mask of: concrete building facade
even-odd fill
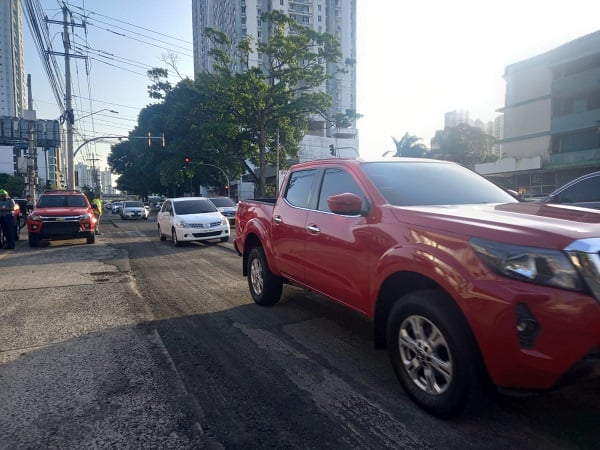
[[[24,64],[24,57],[22,27],[22,13],[20,0],[1,0],[0,5],[0,116],[22,117],[26,106],[26,84]]]
[[[504,136],[498,143],[502,146],[503,158],[493,163],[476,165],[476,171],[497,181],[506,187],[514,189],[526,195],[546,195],[556,188],[581,175],[600,170],[600,30],[567,43],[541,55],[507,66],[504,75],[506,82],[505,104],[502,109]]]

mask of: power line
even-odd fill
[[[174,40],[182,42],[193,46],[193,43],[182,39],[171,36],[149,29],[124,21],[92,11],[87,10],[88,13],[102,17],[137,28],[146,31]],[[72,7],[80,10],[85,12],[86,10],[84,8],[78,7],[73,5]],[[85,18],[89,18],[86,14],[81,16]],[[108,24],[106,23],[98,20],[98,22]]]

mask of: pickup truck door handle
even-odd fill
[[[316,234],[320,233],[320,230],[318,226],[314,224],[306,226],[309,233]]]
[[[273,216],[273,222],[278,223],[282,223],[283,221],[282,217],[280,215],[277,215]]]

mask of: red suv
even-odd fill
[[[83,193],[73,190],[45,191],[39,198],[32,212],[27,218],[27,226],[29,237],[29,246],[34,247],[39,246],[41,239],[47,239],[62,240],[80,238],[86,238],[88,244],[93,244],[95,240],[96,219],[90,203]]]

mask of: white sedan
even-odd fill
[[[170,237],[174,245],[178,246],[187,241],[203,241],[219,239],[222,243],[228,241],[230,234],[230,226],[227,218],[220,213],[211,201],[203,197],[179,197],[165,200],[157,215],[158,237],[162,241]]]
[[[147,220],[149,215],[149,209],[140,201],[125,201],[120,212],[121,217],[123,220],[130,219],[142,219]]]

